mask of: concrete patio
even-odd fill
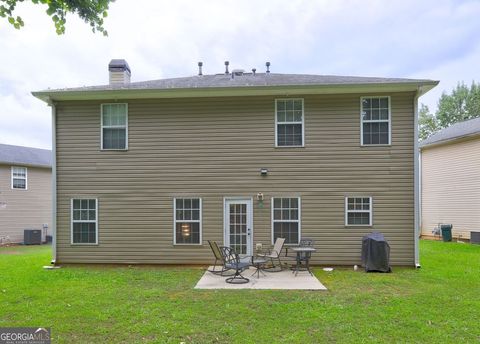
[[[241,289],[294,290],[328,290],[316,277],[311,275],[307,272],[299,272],[296,277],[290,270],[286,270],[278,272],[266,272],[263,276],[261,272],[259,278],[257,275],[251,276],[255,270],[255,268],[251,267],[241,274],[251,280],[248,283],[242,284],[229,284],[224,281],[228,277],[228,273],[226,273],[222,276],[206,271],[196,285],[194,289]],[[213,266],[209,266],[208,270],[213,269]]]

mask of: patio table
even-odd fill
[[[295,277],[297,275],[300,270],[301,272],[302,261],[306,262],[305,263],[305,267],[304,271],[308,271],[312,276],[313,274],[310,269],[309,265],[309,261],[311,256],[311,253],[316,251],[316,249],[312,247],[292,247],[291,250],[295,252],[296,252],[296,264],[295,269],[291,272],[295,273]]]
[[[264,268],[267,261],[266,259],[259,257],[253,257],[252,260],[252,266],[257,269],[250,275],[253,276],[256,274],[257,274],[257,278],[259,278],[260,272],[265,276],[266,276],[264,272],[263,273],[263,268]]]

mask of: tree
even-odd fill
[[[419,119],[418,123],[419,129],[419,140],[423,140],[427,138],[440,129],[438,127],[438,122],[435,115],[431,114],[428,107],[424,104],[421,104],[421,107],[419,111]]]
[[[480,117],[480,84],[473,82],[470,87],[466,86],[464,82],[457,84],[450,94],[442,93],[438,103],[438,108],[435,115],[431,114],[427,106],[422,103],[419,113],[419,138],[423,140],[439,130],[450,126],[455,123],[478,117]]]
[[[456,88],[452,90],[452,93],[448,95],[443,92],[438,104],[438,109],[436,114],[440,127],[445,128],[454,123],[474,118],[480,116],[480,84],[476,84],[473,82],[469,89],[464,83],[459,83]]]
[[[52,18],[56,29],[57,34],[65,34],[66,14],[70,13],[76,14],[88,24],[91,26],[93,32],[100,32],[106,36],[107,32],[103,26],[105,16],[106,18],[110,2],[115,0],[31,0],[32,3],[37,5],[42,4],[47,5],[46,14]],[[17,4],[26,0],[0,0],[0,17],[6,18],[11,25],[18,29],[24,26],[24,22],[20,16],[15,16],[14,12]]]

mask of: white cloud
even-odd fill
[[[0,142],[45,147],[50,147],[50,109],[31,96],[29,91],[43,88],[103,84],[107,82],[107,63],[112,58],[126,58],[132,67],[132,81],[196,74],[196,61],[204,61],[204,73],[223,72],[223,60],[228,59],[233,67],[263,71],[265,61],[270,60],[274,72],[413,77],[438,79],[442,81],[438,88],[422,98],[431,108],[435,107],[436,99],[443,89],[448,91],[460,80],[480,80],[478,64],[480,56],[479,28],[480,3],[476,1],[433,0],[425,1],[355,1],[339,0],[310,1],[304,0],[250,1],[218,0],[204,2],[193,0],[184,0],[172,2],[123,0],[112,3],[106,25],[109,32],[108,38],[92,33],[85,23],[73,16],[67,17],[67,33],[63,36],[56,36],[52,22],[38,5],[20,4],[18,14],[23,16],[27,26],[20,30],[15,30],[3,22],[0,28]]]

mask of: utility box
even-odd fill
[[[471,231],[473,232],[470,232],[471,237],[470,239],[470,243],[473,244],[480,244],[480,232],[476,231]]]
[[[41,243],[42,235],[42,231],[38,229],[25,229],[24,232],[24,244],[27,245],[40,245]]]

